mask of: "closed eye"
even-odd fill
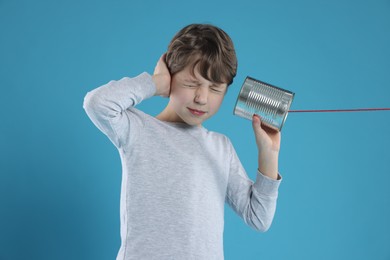
[[[193,88],[197,87],[197,85],[183,84],[183,86],[191,88]]]
[[[224,91],[220,88],[214,87],[209,88],[214,92],[217,93],[221,93]]]

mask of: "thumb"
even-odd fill
[[[259,115],[255,114],[254,114],[252,118],[252,124],[253,130],[254,130],[256,134],[263,130],[261,127],[261,120]]]
[[[254,114],[252,120],[252,125],[257,143],[259,144],[257,145],[264,143],[265,140],[267,140],[268,136],[267,132],[263,129],[262,124],[262,122],[260,116],[256,114]]]

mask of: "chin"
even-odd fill
[[[187,124],[191,126],[198,126],[202,124],[204,122],[197,122],[189,121],[185,121],[186,123]]]
[[[194,120],[188,119],[190,120],[182,120],[187,124],[193,126],[199,126],[205,121],[203,120]]]

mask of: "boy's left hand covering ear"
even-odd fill
[[[156,95],[162,96],[165,97],[169,97],[171,89],[171,76],[168,68],[166,64],[165,59],[166,54],[164,53],[159,59],[155,67],[153,75],[153,80],[156,86]]]

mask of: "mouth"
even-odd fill
[[[197,116],[201,116],[207,113],[204,111],[194,109],[188,108],[188,109],[193,115]]]

